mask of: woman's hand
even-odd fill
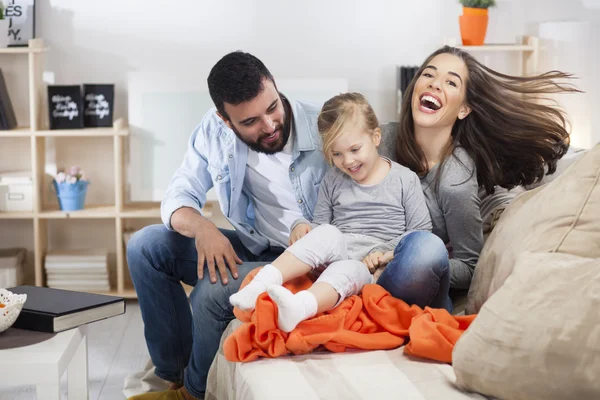
[[[300,224],[299,224],[294,228],[290,234],[289,243],[290,246],[305,235],[312,230],[312,226],[308,224],[302,223]]]

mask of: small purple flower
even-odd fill
[[[69,175],[74,176],[76,177],[79,173],[80,172],[80,168],[78,166],[72,165],[74,166],[71,166],[69,171]]]

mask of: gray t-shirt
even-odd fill
[[[436,177],[438,173],[439,164],[433,167],[426,176],[421,178],[421,183],[430,213],[433,226],[433,233],[442,239],[444,243],[452,245],[453,256],[450,260],[450,287],[461,289],[468,289],[483,245],[483,237],[482,220],[480,210],[481,202],[480,198],[475,164],[464,148],[456,147],[452,156],[448,158],[443,167],[438,186],[436,183]]]
[[[418,177],[413,171],[386,158],[391,164],[391,169],[381,183],[373,185],[363,185],[359,184],[346,174],[333,167],[325,175],[321,183],[317,202],[312,221],[313,225],[330,224],[335,226],[343,233],[360,234],[376,238],[382,241],[382,245],[371,250],[383,252],[393,250],[404,235],[417,230],[431,231],[432,227],[431,220]],[[306,220],[297,220],[291,228],[291,231],[298,223],[307,222]]]

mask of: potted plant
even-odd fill
[[[4,3],[0,0],[0,48],[4,48],[8,47],[9,39],[8,33],[9,29],[9,20],[5,18],[5,8]]]
[[[60,209],[64,211],[71,211],[80,210],[84,208],[85,199],[89,182],[84,173],[78,166],[72,166],[68,172],[60,171],[54,178],[52,182],[56,193]]]
[[[463,45],[483,45],[487,31],[488,19],[488,8],[495,6],[495,0],[458,0],[463,6],[463,15],[459,16],[459,22],[462,41]]]

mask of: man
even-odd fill
[[[161,214],[164,224],[145,227],[130,239],[127,249],[127,258],[132,278],[138,297],[145,328],[145,337],[157,376],[171,383],[169,391],[141,394],[130,399],[145,400],[194,399],[203,397],[209,368],[218,349],[220,338],[227,325],[234,317],[228,297],[238,290],[244,277],[253,269],[275,259],[288,245],[289,228],[295,219],[302,216],[310,220],[317,199],[319,184],[328,167],[321,150],[316,121],[321,107],[291,100],[278,92],[273,76],[259,59],[247,53],[233,52],[222,58],[212,69],[208,78],[208,88],[216,108],[209,111],[192,134],[183,162],[172,178],[161,206]],[[210,187],[215,189],[222,212],[235,230],[220,230],[200,213]],[[180,281],[194,287],[190,297],[191,309]]]

